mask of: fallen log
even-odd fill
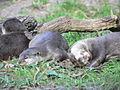
[[[53,30],[62,32],[71,31],[89,31],[89,32],[93,31],[108,30],[108,29],[112,31],[120,31],[120,21],[119,17],[115,15],[110,15],[112,16],[106,16],[101,18],[91,19],[73,19],[69,17],[65,16],[62,16],[58,18],[52,20],[48,22],[42,23],[42,25],[39,25],[41,26],[37,28],[38,33],[41,33],[49,30]]]

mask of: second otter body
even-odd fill
[[[13,57],[18,57],[21,52],[25,49],[29,47],[28,46],[30,40],[28,39],[27,38],[24,34],[25,33],[13,33],[9,34],[0,36],[0,60],[7,60],[12,58]]]
[[[110,57],[115,56],[120,56],[120,32],[115,32],[102,36],[93,38],[82,40],[79,41],[74,44],[73,45],[69,50],[70,57],[72,62],[76,65],[82,66],[83,65],[87,65],[91,67],[95,67],[100,65],[102,63],[109,59]]]
[[[31,40],[29,44],[29,48],[25,50],[20,54],[19,59],[20,59],[20,63],[26,64],[30,64],[30,63],[43,60],[45,58],[49,57],[53,57],[55,59],[59,60],[63,60],[67,58],[67,52],[68,48],[69,48],[66,40],[61,36],[59,32],[53,31],[47,31],[49,32],[44,32],[46,33],[36,35],[33,40]]]

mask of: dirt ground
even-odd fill
[[[0,1],[0,2],[4,4],[5,5],[1,5],[0,8],[0,17],[3,18],[8,18],[13,17],[26,15],[29,16],[33,16],[37,18],[41,18],[45,17],[45,16],[47,13],[45,9],[43,10],[35,9],[31,7],[33,6],[31,6],[33,2],[33,0],[19,0],[12,2],[11,1],[13,0],[4,0]],[[7,5],[6,3],[7,1]]]
[[[26,15],[33,16],[36,18],[44,18],[48,13],[49,8],[51,4],[51,3],[63,1],[65,0],[48,0],[49,3],[48,3],[44,5],[38,7],[40,8],[34,8],[33,3],[34,0],[0,0],[0,18],[8,18],[13,17]],[[84,4],[88,7],[89,7],[88,9],[92,8],[90,7],[100,8],[100,5],[102,5],[102,2],[105,0],[79,0],[79,2]],[[120,0],[108,0],[111,6],[111,8],[116,8],[119,12],[120,10],[119,5],[118,5],[120,2]]]

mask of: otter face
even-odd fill
[[[22,33],[28,30],[26,28],[21,21],[16,18],[10,18],[8,19],[3,23],[2,32],[3,34],[16,33],[14,32],[19,33],[17,32]]]
[[[33,63],[36,62],[40,61],[41,59],[40,53],[39,50],[33,48],[29,48],[25,50],[19,55],[19,61],[20,59],[19,63],[20,65],[24,65],[24,64],[28,65]]]
[[[77,43],[73,45],[70,50],[70,52],[73,58],[76,59],[74,60],[74,64],[76,62],[78,64],[82,66],[88,64],[90,59],[91,59],[91,53],[88,51],[88,49],[87,49],[86,45],[84,43]],[[70,57],[71,57],[71,56]],[[75,61],[76,60],[76,61]]]

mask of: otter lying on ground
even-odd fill
[[[29,38],[28,40],[27,37],[23,34],[25,33],[10,33],[12,34],[8,34],[0,36],[0,60],[7,60],[12,58],[13,57],[18,57],[21,52],[28,47],[29,42]]]
[[[111,58],[109,57],[116,56],[120,56],[120,32],[114,32],[103,36],[87,39],[78,41],[74,44],[71,47],[68,51],[69,53],[70,59],[75,65],[80,66],[86,65],[90,67],[96,67],[100,65],[102,63],[108,60],[109,59]]]
[[[36,35],[33,40],[31,40],[29,44],[29,48],[25,50],[20,54],[19,58],[20,62],[18,62],[22,65],[23,64],[30,64],[34,62],[37,62],[42,60],[47,59],[50,57],[52,57],[54,59],[59,60],[63,60],[67,58],[68,56],[67,57],[67,52],[68,48],[69,48],[66,40],[61,36],[59,32],[55,31],[47,31],[49,32],[44,32],[46,33]]]
[[[7,60],[12,58],[13,57],[18,57],[21,52],[25,49],[29,47],[28,46],[30,40],[25,36],[24,31],[26,31],[26,30],[25,26],[17,19],[15,18],[11,18],[7,20],[3,23],[3,30],[2,28],[3,35],[0,36],[0,60]]]

